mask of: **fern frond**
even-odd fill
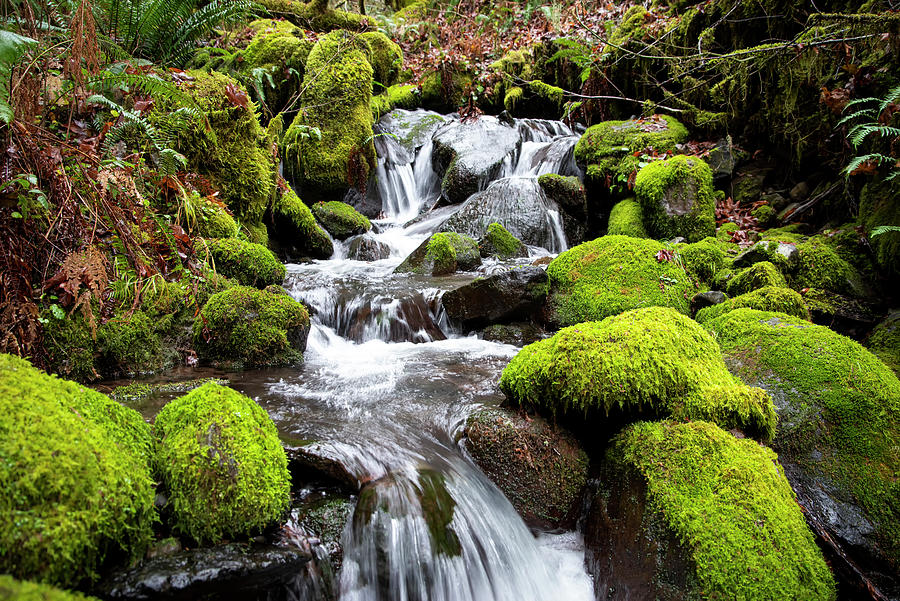
[[[892,104],[900,98],[900,85],[898,85],[887,92],[884,98],[880,101],[878,112],[879,116],[883,112]]]
[[[894,158],[878,153],[872,153],[855,157],[854,157],[844,169],[844,173],[849,176],[851,174],[863,164],[871,161],[876,162],[879,166],[887,162],[892,162]]]
[[[854,126],[848,133],[848,139],[854,147],[858,147],[867,137],[874,134],[880,137],[893,137],[900,136],[900,128],[872,123],[865,123]]]
[[[881,225],[883,226],[878,226],[873,229],[870,234],[870,239],[883,234],[890,232],[900,232],[900,226]]]
[[[159,152],[158,161],[158,169],[161,174],[168,177],[173,176],[178,170],[187,168],[187,160],[185,156],[170,148],[164,148]]]

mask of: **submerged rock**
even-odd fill
[[[312,212],[318,222],[333,236],[339,240],[345,240],[352,236],[362,234],[370,230],[372,225],[368,218],[362,215],[351,206],[342,202],[333,201],[329,202],[320,202],[313,205]]]
[[[388,258],[390,255],[390,248],[370,235],[365,234],[352,238],[351,240],[348,252],[348,258],[361,261],[375,261]]]
[[[482,339],[517,346],[523,346],[541,340],[549,335],[539,326],[532,322],[516,322],[508,324],[496,324],[489,326],[482,331]]]
[[[442,298],[442,303],[450,318],[461,321],[466,328],[478,327],[493,323],[525,318],[539,310],[549,291],[549,279],[544,270],[539,267],[530,266],[519,269],[514,269],[484,278],[445,293]]]

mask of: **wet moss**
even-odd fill
[[[383,88],[387,88],[397,83],[403,66],[403,54],[401,48],[383,33],[373,31],[362,33],[359,37],[370,47],[369,62],[373,69],[374,82]]]
[[[43,329],[44,345],[48,355],[48,363],[50,371],[80,382],[91,382],[100,378],[95,365],[96,355],[96,343],[90,327],[80,315],[74,314],[58,320],[50,311],[43,311],[42,316],[45,321]]]
[[[834,580],[781,468],[775,453],[751,440],[740,440],[713,424],[700,421],[685,423],[668,422],[642,422],[630,426],[615,439],[607,455],[607,463],[622,474],[636,475],[646,483],[647,503],[666,523],[691,557],[703,598],[735,598],[760,601],[783,598],[833,600],[836,596]]]
[[[614,205],[610,213],[607,234],[610,235],[621,235],[630,236],[636,238],[651,238],[644,226],[644,222],[643,211],[640,204],[633,198],[627,198],[620,201]]]
[[[164,352],[159,324],[145,312],[139,310],[131,313],[121,312],[98,328],[97,337],[97,347],[99,352],[98,363],[99,371],[105,374],[119,374],[130,375],[147,374],[164,368],[168,362]]]
[[[739,428],[764,439],[770,439],[775,431],[775,414],[771,399],[760,389],[747,387],[728,372],[716,341],[694,321],[671,308],[654,307],[634,310],[596,322],[581,323],[561,330],[552,337],[524,347],[503,371],[499,387],[513,403],[551,414],[583,420],[585,415],[599,426],[613,414],[634,420],[643,414],[712,421],[726,428]]]
[[[283,245],[296,247],[314,259],[328,259],[334,252],[333,244],[327,233],[316,222],[311,209],[288,187],[284,192],[280,193],[273,208],[276,236]]]
[[[383,93],[371,98],[370,106],[373,116],[376,120],[396,108],[413,109],[419,105],[420,101],[420,92],[417,86],[413,85],[407,85],[395,84],[386,89]]]
[[[78,592],[66,591],[44,584],[16,580],[8,575],[0,575],[0,600],[5,601],[99,601],[95,598],[86,596]]]
[[[238,235],[238,226],[232,215],[222,206],[202,197],[197,197],[192,207],[194,214],[194,225],[190,229],[193,235],[206,238],[231,238]]]
[[[524,93],[523,88],[514,85],[507,90],[504,96],[503,104],[505,109],[510,112],[514,112],[517,105],[522,98]]]
[[[657,255],[668,247],[659,242],[617,235],[603,237],[582,244],[562,253],[550,263],[547,270],[553,289],[551,300],[561,324],[568,325],[589,320],[598,320],[634,308],[652,306],[669,306],[684,314],[688,313],[689,296],[693,294],[693,287],[685,271],[674,261],[658,260]]]
[[[787,288],[787,283],[784,277],[772,262],[762,261],[740,271],[727,282],[726,289],[729,295],[736,296],[765,287],[778,287]]]
[[[375,22],[367,16],[329,8],[326,0],[311,0],[307,2],[302,2],[298,0],[261,0],[257,2],[274,15],[281,16],[302,28],[318,32],[328,32],[336,30],[364,31],[375,27]]]
[[[640,169],[635,180],[634,191],[641,206],[650,233],[656,238],[670,238],[681,236],[693,243],[715,233],[715,201],[712,183],[712,171],[701,158],[680,155],[661,161],[655,161]]]
[[[233,278],[242,285],[263,288],[269,285],[282,283],[286,274],[285,266],[263,245],[247,242],[234,238],[209,240],[206,243],[216,269],[227,277]]]
[[[701,324],[709,320],[714,319],[730,311],[740,308],[746,308],[783,313],[809,321],[810,317],[809,312],[802,296],[795,291],[787,288],[766,286],[738,296],[716,305],[702,309],[698,312],[695,318]]]
[[[174,530],[201,543],[215,543],[227,537],[245,536],[262,529],[283,517],[290,503],[290,478],[287,468],[287,460],[274,424],[264,410],[252,400],[231,389],[209,383],[165,405],[156,418],[153,428],[156,444],[155,465],[168,492]]]
[[[0,538],[0,571],[24,578],[70,587],[97,579],[99,570],[108,559],[139,558],[149,543],[155,518],[153,485],[147,464],[148,430],[141,417],[99,393],[45,374],[18,357],[0,354],[0,398],[4,398],[4,410],[0,416]]]
[[[423,243],[395,269],[395,273],[408,273],[429,274],[435,276],[448,275],[458,271],[467,271],[472,270],[481,264],[481,257],[477,241],[467,236],[453,232],[440,232],[433,235]]]
[[[522,257],[527,256],[527,249],[524,244],[505,229],[501,224],[495,222],[488,225],[485,235],[478,243],[479,252],[482,257],[486,257],[495,256],[503,260],[515,257]]]
[[[365,233],[372,228],[371,222],[348,204],[336,201],[315,203],[312,208],[312,213],[320,224],[333,236],[339,240],[344,240],[354,235]]]

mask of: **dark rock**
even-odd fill
[[[465,448],[486,474],[504,493],[527,523],[537,527],[570,528],[574,526],[587,480],[588,464],[587,454],[570,434],[538,417],[524,417],[514,412],[497,408],[484,408],[467,418]]]
[[[517,346],[523,346],[542,339],[548,335],[543,329],[531,322],[519,322],[508,324],[494,324],[484,329],[482,339]]]
[[[743,251],[734,258],[733,266],[736,268],[743,268],[748,267],[760,262],[767,261],[781,265],[785,265],[790,268],[798,264],[800,256],[799,250],[795,244],[771,241],[761,241]]]
[[[705,160],[710,166],[713,172],[714,185],[719,186],[731,179],[735,167],[737,162],[733,148],[731,136],[730,135],[718,141],[715,147],[709,151],[708,155]]]
[[[355,237],[351,240],[348,253],[348,258],[361,261],[374,261],[388,258],[390,255],[390,247],[367,234]]]
[[[796,210],[800,205],[800,204],[796,202],[792,202],[784,207],[782,210],[778,212],[777,218],[779,222],[782,222]]]
[[[378,186],[375,184],[374,175],[369,179],[365,193],[359,191],[354,188],[350,188],[345,194],[341,201],[351,206],[361,214],[371,219],[378,218],[382,211],[382,201],[378,193]]]
[[[305,537],[312,543],[321,545],[327,554],[333,572],[337,571],[342,567],[343,551],[341,540],[342,533],[352,514],[356,503],[356,499],[336,491],[313,486],[302,490],[286,526],[282,531],[288,534],[283,536],[284,540],[292,543],[296,538],[298,533],[307,533],[312,535],[312,539]],[[297,541],[301,546],[303,541]]]
[[[262,600],[288,597],[285,592],[294,588],[298,574],[302,574],[311,558],[310,552],[295,548],[277,547],[268,545],[227,544],[220,546],[183,551],[146,560],[139,566],[114,574],[97,586],[97,593],[106,599],[117,600],[191,601],[197,599],[233,599]]]
[[[760,201],[765,201],[771,206],[773,210],[777,212],[781,210],[790,203],[788,199],[787,199],[781,194],[777,192],[768,192],[770,193],[765,193],[760,196]]]
[[[690,304],[691,314],[694,315],[700,310],[707,307],[723,303],[729,299],[728,295],[720,291],[708,291],[695,294],[691,299]]]
[[[588,210],[587,199],[584,186],[579,178],[574,176],[565,177],[553,174],[547,174],[539,177],[539,183],[547,197],[557,203],[560,209],[564,229],[569,245],[576,245],[584,240],[587,232]]]
[[[842,334],[856,338],[860,338],[872,328],[878,322],[878,312],[875,306],[868,302],[825,290],[811,288],[806,290],[803,296],[809,310],[812,321],[817,324],[826,326]]]
[[[318,481],[324,480],[334,483],[349,492],[358,492],[360,486],[359,479],[342,461],[342,456],[326,443],[314,442],[299,445],[285,445],[284,449],[288,459],[288,466],[293,482]]]
[[[395,273],[412,273],[438,276],[451,274],[457,271],[471,271],[478,267],[482,264],[480,252],[476,241],[470,237],[450,231],[436,233],[424,241],[395,269]]]
[[[538,310],[549,292],[549,279],[545,271],[539,267],[531,266],[519,269],[515,269],[478,280],[444,294],[442,298],[443,305],[450,317],[461,322],[469,328],[496,322],[507,321],[526,317]]]
[[[801,181],[791,188],[789,195],[791,200],[797,202],[802,202],[808,198],[810,194],[810,187],[808,183],[804,181]]]
[[[732,198],[741,205],[748,206],[759,200],[766,182],[773,169],[766,164],[757,162],[742,168],[738,175],[733,179],[731,187],[732,191]]]

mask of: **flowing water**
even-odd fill
[[[427,132],[418,143],[403,146],[391,135],[379,136],[378,192],[384,214],[372,236],[390,250],[390,257],[370,263],[346,259],[348,243],[338,243],[333,259],[288,267],[285,289],[311,309],[313,324],[302,368],[253,373],[238,378],[232,385],[262,403],[285,436],[317,441],[317,448],[345,466],[363,486],[354,515],[343,534],[344,560],[338,586],[339,598],[347,601],[592,600],[591,582],[583,567],[583,545],[574,532],[533,535],[501,492],[468,460],[459,442],[467,415],[481,405],[496,405],[502,400],[496,386],[501,370],[519,349],[457,333],[441,311],[440,294],[502,266],[489,260],[480,272],[440,278],[391,273],[404,258],[460,208],[453,207],[426,212],[440,196],[440,182],[432,167],[432,146]],[[545,172],[572,173],[571,151],[576,138],[561,122],[517,121],[523,143],[503,164],[499,178],[533,178]],[[558,225],[558,209],[544,198],[548,223]],[[557,226],[552,251],[565,249],[565,238]],[[405,119],[418,120],[424,113],[400,113]],[[541,249],[531,248],[533,255],[548,254]]]

